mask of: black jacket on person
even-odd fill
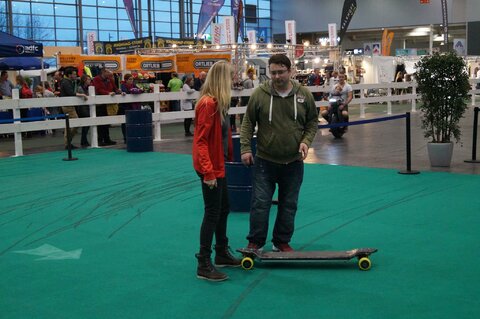
[[[61,97],[70,96],[76,96],[77,91],[77,87],[78,85],[76,80],[72,80],[67,78],[63,78],[60,84],[60,95]]]

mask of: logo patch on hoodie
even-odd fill
[[[305,101],[305,96],[299,95],[297,95],[297,102],[300,103],[304,103]]]

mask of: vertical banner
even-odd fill
[[[88,55],[94,55],[95,53],[95,47],[94,42],[97,41],[97,33],[95,32],[87,32],[87,41]]]
[[[330,46],[336,46],[338,45],[337,40],[337,27],[336,23],[331,23],[329,24],[328,25],[328,29]]]
[[[454,39],[453,42],[453,48],[457,54],[457,55],[461,56],[465,56],[466,54],[466,46],[465,48],[466,39]]]
[[[339,44],[341,43],[346,32],[348,28],[350,22],[355,12],[357,7],[356,0],[345,0],[343,7],[339,34],[338,35],[340,39]]]
[[[138,31],[136,26],[134,13],[133,0],[124,0],[123,3],[124,1],[125,8],[132,27],[132,29],[135,38],[138,38]]]
[[[202,3],[199,16],[197,32],[197,39],[201,39],[203,36],[205,31],[212,21],[215,16],[216,16],[223,5],[225,0],[203,0]]]
[[[212,44],[217,45],[217,44],[221,44],[221,41],[223,25],[222,24],[212,23],[211,26],[211,34]]]
[[[380,56],[381,54],[381,44],[377,42],[373,42],[375,43],[372,43],[372,56]]]
[[[448,41],[448,17],[447,4],[447,0],[441,0],[442,6],[443,23],[443,27],[444,43],[445,47],[447,47]]]
[[[248,42],[251,44],[255,44],[257,42],[256,39],[257,38],[256,35],[256,30],[248,30],[247,32]]]
[[[232,15],[235,19],[236,24],[235,31],[235,36],[237,40],[239,35],[240,36],[243,42],[244,34],[243,11],[243,4],[242,0],[231,0],[231,13]]]
[[[382,34],[382,40],[381,44],[382,46],[381,51],[381,55],[385,56],[386,54],[387,39],[388,33],[388,29],[385,28]]]
[[[235,26],[234,17],[232,16],[226,16],[225,18],[224,16],[224,21],[225,39],[225,43],[228,44],[232,44],[237,43],[237,40],[235,38]]]
[[[287,20],[285,21],[286,35],[286,40],[288,44],[289,40],[291,45],[296,45],[296,24],[295,20]]]

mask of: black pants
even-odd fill
[[[185,118],[184,121],[184,128],[185,134],[190,134],[191,132],[190,133],[190,129],[192,122],[192,118]]]
[[[79,106],[76,108],[79,118],[85,118],[90,117],[89,106]],[[87,139],[90,126],[84,126],[83,128],[82,126],[81,139],[81,145],[87,145],[88,143],[88,137]]]
[[[210,189],[203,181],[203,177],[199,174],[201,183],[204,202],[204,215],[200,233],[200,254],[204,256],[210,256],[213,240],[213,236],[215,233],[216,245],[219,246],[228,246],[228,239],[226,234],[227,226],[227,219],[229,212],[229,204],[226,178],[217,178],[217,187]]]
[[[110,141],[109,130],[109,125],[99,125],[98,128],[98,138],[99,142],[105,142]],[[103,104],[105,105],[97,105],[96,108],[96,115],[97,117],[108,116],[107,109],[107,105]]]

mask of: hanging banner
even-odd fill
[[[223,30],[225,30],[225,43],[228,44],[232,44],[237,43],[237,39],[235,37],[235,26],[234,17],[232,16],[228,16],[224,17],[224,24],[223,22],[224,27]]]
[[[256,30],[248,30],[247,32],[248,42],[251,44],[256,44],[257,42],[256,34]]]
[[[175,56],[161,56],[163,57],[155,56],[126,55],[126,70],[151,71],[163,73],[168,73],[175,72]]]
[[[138,38],[138,31],[136,26],[134,13],[133,0],[124,0],[123,3],[124,1],[125,8],[132,27],[132,29],[135,38]]]
[[[104,55],[100,56],[78,55],[59,54],[59,63],[60,67],[65,67],[69,66],[80,67],[84,66],[91,67],[97,67],[101,68],[104,67],[114,72],[122,72],[121,57],[119,56],[110,56]]]
[[[381,45],[382,43],[381,55],[386,55],[386,49],[387,43],[388,29],[385,28],[382,34],[382,40]]]
[[[328,26],[329,38],[330,46],[337,46],[337,27],[336,23],[329,23]]]
[[[185,54],[176,54],[176,62],[177,72],[180,73],[190,74],[193,73],[197,76],[203,71],[207,72],[214,63],[221,60],[225,60],[231,63],[231,53],[207,53]]]
[[[213,45],[221,44],[221,41],[223,25],[222,24],[212,23],[211,26],[211,39]]]
[[[457,54],[457,55],[461,56],[465,56],[466,54],[466,49],[465,42],[466,44],[466,39],[454,39],[453,42],[453,48]]]
[[[216,16],[223,5],[225,0],[203,0],[202,3],[199,16],[197,32],[197,39],[203,38],[204,33],[207,28],[210,24],[215,16]]]
[[[372,43],[372,56],[380,56],[381,54],[381,44],[377,42],[373,42],[375,43]]]
[[[231,0],[231,13],[232,15],[235,19],[235,37],[236,41],[234,42],[238,41],[238,36],[240,36],[243,42],[244,37],[244,33],[243,12],[243,4],[242,0]]]
[[[443,24],[443,28],[444,44],[447,48],[448,40],[448,17],[447,4],[447,0],[441,0],[442,6]]]
[[[387,42],[386,47],[385,56],[390,56],[391,52],[391,45],[393,41],[394,36],[394,32],[389,32],[387,35]]]
[[[95,32],[87,32],[87,51],[88,55],[92,55],[95,54],[95,44],[94,44],[97,40],[97,33]]]
[[[295,20],[287,20],[285,21],[286,35],[286,42],[292,45],[296,45],[296,24]]]
[[[340,39],[339,44],[341,43],[350,23],[351,20],[355,12],[357,7],[356,0],[345,0],[343,7],[339,34],[338,35]]]

